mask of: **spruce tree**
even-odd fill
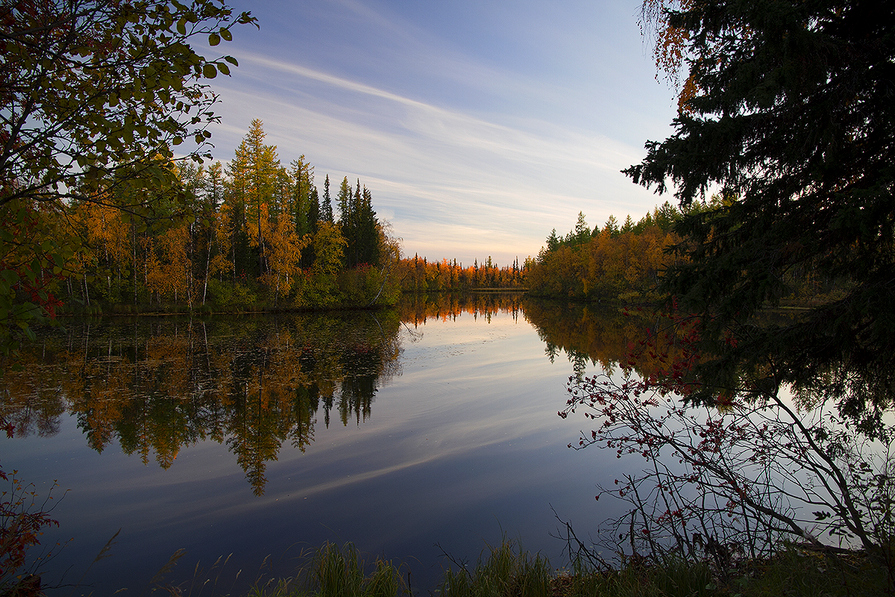
[[[326,222],[333,223],[334,219],[332,205],[332,201],[330,193],[330,183],[328,173],[325,178],[323,202],[321,206],[321,220]]]
[[[672,136],[661,142],[648,142],[644,161],[624,171],[636,182],[662,193],[672,189],[686,212],[673,228],[687,240],[676,249],[683,258],[665,277],[665,289],[684,309],[701,314],[699,330],[703,351],[716,357],[701,373],[708,382],[701,398],[709,400],[722,388],[748,381],[755,390],[789,385],[804,396],[835,401],[843,413],[859,421],[867,433],[878,431],[882,413],[895,395],[895,203],[895,3],[872,0],[834,1],[690,1],[676,4],[647,0],[645,6],[659,6],[660,55],[673,56],[677,51],[688,71]],[[758,315],[792,294],[795,283],[810,277],[836,289],[786,321],[759,324]]]

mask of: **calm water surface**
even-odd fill
[[[594,360],[610,364],[626,330],[581,311],[489,298],[474,304],[419,305],[395,312],[214,318],[206,321],[171,319],[108,320],[66,324],[66,330],[50,332],[23,357],[25,369],[3,379],[0,406],[17,427],[16,437],[0,442],[0,464],[46,491],[54,480],[67,492],[53,513],[61,527],[48,540],[73,538],[47,567],[45,582],[80,583],[77,593],[148,592],[152,578],[176,550],[186,550],[165,580],[187,586],[197,566],[223,589],[243,590],[261,575],[291,576],[305,553],[327,541],[355,543],[366,560],[382,557],[406,563],[414,590],[421,595],[433,588],[448,558],[474,561],[485,547],[506,536],[548,556],[556,567],[564,564],[555,513],[572,522],[581,537],[593,532],[614,506],[594,501],[595,485],[619,473],[614,454],[569,450],[585,420],[558,418],[569,376],[595,370]],[[108,557],[90,564],[102,547],[120,529]],[[221,555],[230,562],[208,571]]]

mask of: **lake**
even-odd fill
[[[9,371],[0,383],[0,403],[6,419],[16,425],[15,437],[1,439],[0,464],[46,493],[56,480],[58,530],[47,533],[44,544],[71,539],[45,568],[44,583],[76,584],[80,593],[149,592],[153,577],[177,550],[185,550],[164,581],[187,588],[195,579],[212,578],[218,590],[243,591],[261,576],[292,576],[307,554],[325,542],[353,542],[368,563],[378,557],[404,563],[414,592],[427,594],[451,560],[475,562],[483,549],[506,538],[518,540],[525,549],[546,555],[557,568],[565,564],[558,517],[571,522],[580,537],[588,537],[622,506],[594,500],[597,484],[618,475],[623,465],[612,453],[568,449],[588,423],[582,418],[560,419],[568,378],[611,367],[638,328],[636,322],[567,305],[536,303],[515,295],[478,295],[465,299],[447,296],[411,301],[394,311],[228,316],[201,319],[151,317],[64,322],[64,329],[48,330],[22,354],[23,371]],[[90,564],[103,547],[120,529],[106,557]]]

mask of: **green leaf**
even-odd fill
[[[222,27],[219,32],[221,37],[226,41],[232,41],[232,34],[229,29]]]
[[[179,34],[184,35],[186,34],[186,20],[185,18],[181,18],[176,24],[176,28]]]
[[[221,38],[218,34],[214,33],[210,33],[208,38],[208,42],[210,46],[216,46],[220,44]]]
[[[223,59],[227,62],[233,65],[238,67],[238,63],[237,59],[231,56],[224,56]]]
[[[229,76],[230,72],[229,68],[226,64],[222,63],[217,63],[216,66],[218,71],[219,71],[224,75]]]
[[[203,77],[210,79],[215,78],[217,74],[217,70],[213,63],[206,63],[203,68]]]
[[[0,272],[0,276],[5,282],[11,286],[19,282],[19,276],[15,270],[7,269]]]

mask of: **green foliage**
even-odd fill
[[[72,2],[14,3],[5,7],[1,25],[5,62],[4,77],[0,92],[3,98],[3,143],[0,152],[0,206],[18,198],[57,202],[60,198],[98,199],[99,180],[128,180],[136,175],[152,181],[172,180],[167,161],[173,157],[172,148],[191,138],[198,147],[191,155],[199,156],[207,152],[209,135],[206,126],[218,119],[211,110],[215,97],[201,80],[227,73],[236,60],[227,55],[209,59],[197,53],[189,44],[199,36],[213,43],[230,39],[235,24],[255,23],[249,13],[234,14],[227,5],[209,0],[194,0],[184,3],[155,0],[140,3],[78,0]],[[132,204],[127,207],[138,211],[152,206]]]
[[[7,355],[15,351],[24,339],[33,339],[32,324],[46,323],[55,318],[55,309],[62,304],[57,297],[58,285],[65,263],[74,256],[74,246],[65,242],[66,237],[51,207],[24,200],[14,200],[0,206],[0,218],[4,223],[0,233],[0,354]]]
[[[245,284],[236,282],[221,282],[213,278],[209,280],[208,289],[208,296],[211,303],[223,310],[233,310],[237,311],[250,309],[258,302],[258,298],[255,292]]]
[[[464,567],[456,571],[449,569],[445,569],[440,587],[441,593],[447,597],[546,597],[552,594],[551,584],[553,573],[548,560],[538,554],[533,556],[512,541],[504,540],[499,545],[489,548],[487,557],[481,557],[472,572]]]
[[[75,234],[64,232],[61,212],[77,202],[114,203],[128,223],[134,218],[169,217],[186,196],[172,167],[173,149],[189,138],[196,146],[187,156],[199,160],[209,152],[209,124],[218,120],[211,109],[217,98],[203,81],[228,72],[237,61],[228,55],[209,59],[197,53],[189,43],[199,37],[214,45],[231,38],[234,25],[255,23],[249,13],[235,14],[226,4],[209,0],[192,0],[186,3],[151,0],[139,3],[99,0],[4,3],[0,16],[0,44],[3,50],[3,74],[0,89],[0,222],[0,351],[7,353],[29,334],[30,324],[52,317],[59,302],[54,293],[63,270],[71,267],[82,244]],[[107,284],[108,299],[118,299],[118,291]],[[161,192],[145,194],[147,187]]]

